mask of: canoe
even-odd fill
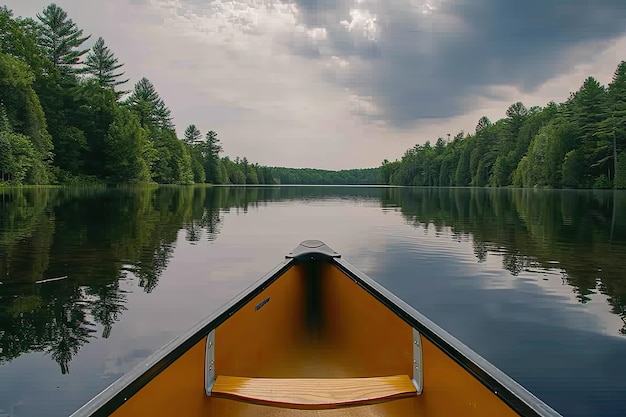
[[[107,388],[71,416],[311,416],[544,416],[556,417],[558,413],[480,356],[347,262],[336,252],[321,241],[310,240],[303,242],[285,257],[283,262],[222,308],[170,343]]]

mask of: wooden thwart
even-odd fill
[[[395,375],[395,376],[337,379],[323,378],[319,379],[265,378],[253,378],[226,376],[218,376],[211,390],[211,396],[279,407],[302,409],[320,409],[374,403],[417,395],[416,389],[410,378],[406,375]]]

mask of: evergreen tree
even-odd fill
[[[134,90],[126,102],[134,113],[138,116],[142,127],[147,128],[161,128],[172,129],[173,127],[171,115],[171,111],[166,106],[163,100],[161,99],[154,86],[148,79],[144,77],[140,81],[135,84]]]
[[[215,184],[220,183],[218,171],[219,154],[222,152],[222,148],[216,132],[212,131],[207,132],[205,142],[201,144],[202,154],[204,161],[204,165],[206,176],[206,181]]]
[[[192,145],[200,141],[202,137],[202,135],[195,125],[192,124],[187,127],[184,133],[184,140],[188,145]]]
[[[613,170],[615,178],[626,178],[626,172],[620,172],[620,167],[622,167],[626,161],[619,161],[618,154],[626,149],[626,61],[622,61],[618,66],[615,72],[612,80],[608,87],[608,111],[609,115],[605,121],[602,131],[597,135],[612,143],[612,157],[614,165]],[[622,184],[621,188],[625,188]]]
[[[100,36],[85,59],[85,71],[93,76],[101,87],[105,88],[114,88],[127,82],[129,79],[121,80],[119,78],[123,76],[124,72],[117,73],[115,72],[123,66],[105,44],[104,40]],[[117,93],[119,97],[127,91],[121,91]]]
[[[482,130],[490,126],[491,124],[490,120],[485,116],[484,116],[480,118],[478,122],[475,130],[476,132],[477,133]]]
[[[83,37],[83,31],[77,27],[62,8],[53,3],[43,10],[42,14],[36,14],[40,23],[39,38],[39,44],[45,52],[49,60],[64,73],[69,73],[76,72],[82,56],[89,51],[86,49],[79,49],[84,42],[89,39],[91,35]]]

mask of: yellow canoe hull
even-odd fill
[[[559,416],[556,412],[480,357],[343,260],[338,254],[319,241],[305,241],[281,265],[214,315],[201,323],[186,335],[171,343],[135,370],[123,377],[75,413],[75,417],[108,415],[119,417],[168,415],[179,416],[418,416]]]

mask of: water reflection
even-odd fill
[[[477,260],[484,263],[489,253],[502,254],[502,267],[515,276],[523,272],[536,270],[549,271],[556,267],[560,268],[565,282],[571,285],[579,302],[587,303],[595,292],[606,294],[613,313],[619,315],[625,323],[620,332],[626,335],[626,261],[624,257],[626,249],[626,193],[613,191],[582,191],[508,190],[488,189],[388,189],[382,206],[400,207],[404,217],[416,227],[427,227],[431,222],[439,230],[448,226],[456,235],[471,235]]]
[[[10,361],[28,352],[47,351],[65,375],[70,369],[70,362],[84,344],[95,337],[108,338],[126,308],[127,298],[122,282],[135,279],[146,294],[154,291],[171,258],[182,230],[187,242],[213,241],[219,236],[225,212],[235,211],[246,213],[273,202],[321,203],[339,199],[357,203],[364,200],[379,202],[383,211],[398,211],[414,228],[428,230],[433,227],[438,236],[451,229],[454,239],[472,241],[477,262],[482,263],[495,256],[502,256],[502,267],[515,276],[531,271],[551,271],[559,267],[565,282],[570,285],[580,303],[587,303],[595,292],[605,293],[612,312],[626,320],[626,192],[610,192],[461,189],[362,187],[160,187],[122,190],[92,189],[0,189],[0,363]],[[620,332],[626,335],[626,323]]]

